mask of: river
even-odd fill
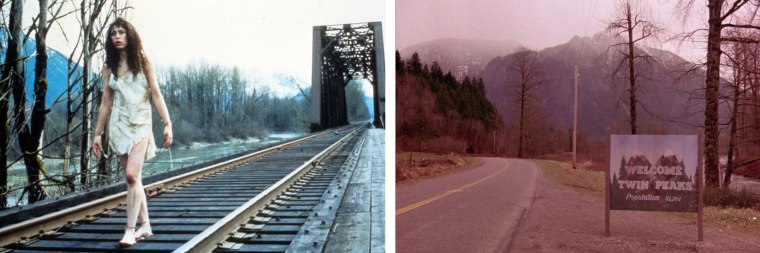
[[[162,172],[180,168],[184,165],[188,165],[199,162],[264,146],[272,143],[305,135],[305,133],[278,133],[276,134],[269,134],[267,138],[263,139],[252,138],[244,140],[235,140],[218,143],[194,143],[186,147],[172,148],[170,151],[159,147],[156,157],[146,160],[143,169],[143,175],[147,176]],[[19,161],[11,166],[8,171],[8,183],[11,189],[16,189],[27,183],[26,172],[23,162]],[[47,158],[43,160],[50,174],[57,175],[62,173],[63,159],[55,159]],[[22,191],[18,190],[8,194],[8,203],[12,206],[16,205],[19,195]],[[73,159],[70,166],[70,171],[79,172],[79,159]],[[59,190],[64,190],[57,187],[48,187],[47,190],[53,196],[62,194],[57,192]],[[24,205],[26,201],[24,198],[18,205]]]

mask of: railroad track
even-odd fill
[[[148,206],[154,235],[129,248],[119,249],[117,242],[122,237],[126,218],[123,193],[71,208],[0,229],[4,247],[0,252],[43,252],[47,251],[90,252],[112,252],[118,250],[128,252],[201,252],[256,251],[279,252],[307,249],[311,251],[321,251],[342,195],[358,156],[360,138],[363,127],[352,126],[320,133],[154,183],[146,186],[149,197]]]

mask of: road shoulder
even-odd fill
[[[747,237],[734,235],[711,228],[705,228],[705,242],[697,242],[696,220],[689,222],[652,213],[632,211],[611,211],[611,237],[604,237],[604,204],[603,199],[561,184],[542,172],[537,180],[532,207],[518,227],[510,248],[510,252],[642,252],[646,251],[661,252],[760,252],[760,244]]]

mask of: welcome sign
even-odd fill
[[[609,208],[613,210],[638,210],[692,212],[698,212],[699,182],[698,171],[699,151],[698,153],[699,140],[697,135],[612,135],[610,140],[609,197]]]

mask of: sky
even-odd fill
[[[538,50],[568,42],[574,35],[589,36],[604,30],[606,20],[613,19],[616,1],[602,0],[476,0],[470,1],[448,0],[396,0],[396,46],[400,49],[423,42],[445,37],[498,40],[512,40],[520,43],[529,48]],[[643,5],[650,6],[653,19],[672,32],[687,30],[702,26],[706,23],[698,19],[702,11],[698,5],[692,12],[693,17],[684,23],[681,18],[672,12],[678,0],[644,0]],[[685,44],[679,48],[677,42],[652,42],[652,46],[660,46],[691,60],[696,57],[704,57],[706,44]]]
[[[137,28],[143,42],[144,49],[158,67],[181,66],[203,62],[231,67],[236,66],[240,68],[251,77],[271,76],[276,73],[291,75],[306,83],[311,83],[312,39],[313,26],[336,24],[385,21],[385,3],[381,0],[322,0],[318,1],[284,0],[269,1],[265,0],[246,1],[242,0],[218,0],[212,1],[190,0],[164,0],[160,1],[130,0],[132,9],[126,18]],[[48,34],[48,46],[66,53],[70,52],[75,41],[67,42],[63,39],[62,33],[57,27]],[[62,27],[68,31],[69,36],[75,35],[78,24],[73,15],[61,21]],[[30,13],[24,17],[28,24],[37,11],[36,1],[27,1],[25,8]],[[270,87],[274,92],[293,94],[298,92],[297,88]],[[384,34],[392,31],[391,27],[383,25]]]

